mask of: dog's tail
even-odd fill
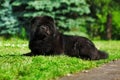
[[[98,55],[99,59],[107,59],[109,57],[108,53],[107,53],[103,51],[98,50]]]

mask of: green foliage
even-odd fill
[[[87,0],[87,1],[90,5],[91,12],[91,16],[95,19],[95,22],[91,23],[89,30],[93,33],[91,33],[92,38],[93,36],[96,37],[94,36],[101,38],[99,39],[104,39],[106,32],[106,27],[107,15],[110,14],[112,15],[112,39],[120,39],[119,34],[120,36],[119,31],[119,25],[118,27],[119,22],[118,17],[119,19],[118,15],[119,17],[119,8],[120,10],[119,1],[117,0],[96,0],[90,1],[92,0]]]
[[[117,16],[120,16],[120,11],[113,11],[112,16],[113,14],[113,28],[114,32],[113,30],[113,35],[114,39],[120,39],[120,18]]]
[[[23,39],[25,39],[27,35],[26,31],[24,27],[22,27],[21,30],[19,37]]]
[[[0,35],[19,35],[23,37],[27,36],[26,35],[25,31],[29,32],[28,31],[29,25],[31,19],[36,16],[40,16],[47,15],[52,17],[56,20],[56,24],[60,31],[65,34],[80,35],[87,37],[91,36],[92,37],[96,37],[100,39],[104,39],[106,31],[105,29],[106,25],[106,18],[108,13],[112,14],[113,21],[112,24],[113,28],[112,29],[112,39],[120,39],[119,28],[119,8],[120,10],[119,0],[83,0],[1,0],[0,3],[1,3],[0,8]],[[25,27],[22,27],[23,26]]]
[[[94,42],[99,49],[107,51],[109,54],[110,55],[108,59],[104,60],[92,61],[82,60],[74,57],[70,57],[62,55],[56,56],[35,56],[31,57],[19,56],[22,54],[26,53],[30,51],[27,46],[28,45],[28,41],[24,40],[22,40],[15,38],[11,38],[11,40],[8,40],[0,39],[0,80],[36,80],[47,80],[56,79],[59,77],[64,76],[68,74],[72,74],[83,70],[87,70],[92,68],[100,66],[100,65],[110,61],[120,59],[120,45],[119,47],[120,41],[94,41]],[[113,46],[115,47],[110,47]],[[11,55],[13,56],[10,56]]]
[[[0,11],[0,35],[16,35],[14,34],[18,33],[19,28],[18,27],[18,22],[16,18],[12,13],[12,6],[10,4],[10,0],[4,0],[1,5],[0,8],[1,6]]]
[[[85,33],[87,33],[85,25],[86,25],[86,21],[88,17],[89,16],[82,16],[90,13],[89,6],[86,2],[85,0],[73,0],[75,1],[71,0],[38,0],[32,1],[34,0],[28,1],[30,0],[26,1],[22,1],[16,0],[12,3],[13,7],[16,7],[16,10],[14,10],[14,12],[15,14],[20,16],[21,17],[25,18],[29,18],[37,16],[46,15],[51,16],[56,20],[56,24],[62,32],[67,31],[67,32],[70,31],[74,31],[72,30],[79,32],[83,32],[86,36],[87,34]],[[25,6],[23,10],[19,12],[20,11],[17,11],[18,8],[23,8],[21,7]],[[83,29],[85,30],[81,30],[81,28]]]

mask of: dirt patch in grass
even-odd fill
[[[63,77],[58,80],[120,80],[120,60],[116,60],[118,61],[113,61],[109,63],[103,65],[97,68],[95,68],[91,70],[87,70],[79,73],[73,74],[68,74],[68,76]]]

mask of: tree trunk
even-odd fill
[[[106,27],[106,37],[108,40],[112,39],[112,16],[109,12],[107,16]]]

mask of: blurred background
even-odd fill
[[[54,18],[56,22],[56,25],[61,32],[65,34],[74,35],[84,36],[92,39],[102,40],[100,39],[109,40],[119,40],[120,38],[120,0],[0,0],[0,36],[3,37],[3,36],[7,38],[14,37],[18,37],[23,39],[27,39],[28,37],[29,31],[29,27],[30,21],[33,17],[37,16],[41,16],[46,15],[50,16]]]

